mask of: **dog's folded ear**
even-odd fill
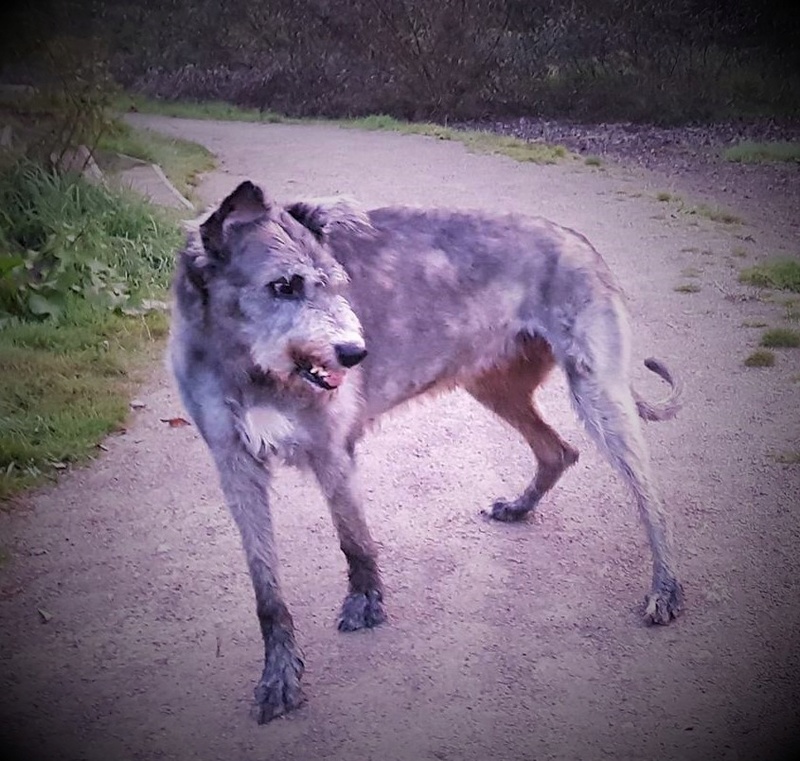
[[[219,257],[224,255],[225,232],[230,225],[250,222],[256,220],[269,212],[270,204],[261,188],[250,181],[244,181],[229,196],[225,198],[217,209],[200,224],[199,228],[201,240],[206,253],[213,257]]]
[[[345,196],[337,196],[326,198],[310,199],[289,204],[285,208],[286,212],[310,231],[321,242],[337,226],[355,232],[370,232],[372,228],[367,214],[356,201]]]

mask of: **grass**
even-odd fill
[[[127,97],[119,99],[117,106],[121,111],[134,109],[140,112],[187,118],[261,122],[268,123],[321,123],[334,124],[344,128],[387,131],[426,136],[461,142],[472,152],[505,155],[517,161],[547,164],[556,163],[571,156],[564,146],[526,141],[518,138],[471,130],[459,130],[428,122],[407,122],[384,114],[348,119],[331,120],[317,119],[292,119],[270,112],[262,112],[255,109],[241,109],[224,103],[214,102],[174,102],[160,101],[138,97]]]
[[[678,207],[677,211],[684,214],[702,217],[710,220],[716,222],[729,225],[741,224],[742,220],[739,216],[723,208],[702,203],[695,206],[688,205],[681,196],[668,191],[659,191],[655,197],[658,202],[663,203],[675,203]]]
[[[790,328],[779,327],[770,329],[763,334],[760,342],[761,346],[773,348],[793,348],[800,347],[800,331]]]
[[[705,204],[701,204],[686,210],[686,213],[703,217],[715,222],[731,225],[742,223],[742,219],[735,214],[720,207],[712,206]]]
[[[410,122],[399,120],[387,115],[375,115],[366,117],[336,122],[342,127],[359,129],[389,131],[433,137],[442,140],[449,140],[461,142],[472,152],[507,156],[517,161],[544,164],[555,163],[572,155],[563,146],[529,141],[514,137],[473,130],[458,130],[428,122]]]
[[[800,142],[787,141],[763,142],[744,141],[726,150],[723,155],[727,161],[745,163],[788,162],[800,162]]]
[[[215,120],[224,121],[242,121],[267,123],[294,122],[298,121],[284,116],[275,112],[241,108],[221,101],[167,101],[126,94],[115,101],[115,108],[121,112],[138,112],[182,118]]]
[[[683,284],[676,285],[673,289],[675,292],[687,294],[697,293],[701,291],[701,285],[694,283],[681,283]]]
[[[787,299],[784,303],[785,311],[785,318],[789,321],[796,322],[800,321],[800,300],[792,298],[793,299]]]
[[[584,162],[587,166],[600,167],[604,164],[601,158],[597,156],[590,155],[585,157]]]
[[[739,274],[739,281],[745,283],[759,287],[787,290],[800,293],[800,259],[794,258],[778,258],[744,270]]]
[[[89,458],[102,437],[122,425],[126,416],[130,392],[141,376],[142,362],[167,332],[167,317],[159,311],[136,314],[140,299],[163,297],[172,270],[173,252],[181,241],[175,220],[130,194],[113,193],[75,178],[60,177],[26,166],[0,171],[0,259],[5,262],[0,278],[0,500],[5,500],[53,473],[54,469]],[[38,317],[29,309],[31,296],[42,296],[46,274],[50,285],[46,296],[59,307]],[[105,287],[119,300],[106,299]],[[131,299],[120,301],[120,293],[127,293]],[[25,262],[36,264],[32,275]]]
[[[758,349],[749,355],[744,361],[745,366],[750,367],[772,367],[775,363],[775,357],[774,353],[765,349]]]
[[[118,161],[117,154],[121,154],[159,165],[170,180],[183,195],[190,197],[197,184],[199,175],[214,168],[216,164],[214,155],[203,146],[186,140],[171,138],[149,130],[136,129],[120,121],[109,133],[102,137],[98,146],[98,161],[103,168],[113,171],[117,168]]]

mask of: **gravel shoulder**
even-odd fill
[[[381,548],[390,621],[374,631],[340,634],[333,624],[345,587],[345,569],[323,501],[310,476],[281,469],[272,493],[283,585],[306,657],[307,705],[287,718],[258,727],[249,715],[253,686],[260,672],[261,643],[238,537],[223,504],[209,456],[195,429],[162,422],[183,413],[166,371],[156,368],[125,433],[109,438],[99,459],[31,496],[27,508],[0,516],[0,537],[9,558],[0,569],[0,742],[13,759],[392,760],[482,761],[492,759],[735,761],[785,759],[797,745],[800,701],[800,468],[775,459],[800,447],[800,351],[780,350],[775,368],[749,370],[741,363],[761,337],[751,323],[785,324],[783,296],[769,298],[736,282],[737,270],[773,254],[800,254],[800,196],[795,175],[773,187],[768,168],[742,192],[738,181],[711,175],[616,161],[592,168],[579,161],[544,167],[468,152],[461,144],[421,137],[316,126],[219,123],[134,116],[135,123],[202,143],[220,157],[220,168],[205,177],[199,192],[206,203],[221,199],[240,179],[258,179],[279,200],[347,192],[369,206],[391,203],[435,204],[542,215],[585,233],[604,255],[630,297],[636,357],[659,356],[685,375],[688,403],[676,422],[648,425],[646,432],[670,520],[687,601],[685,614],[669,628],[646,628],[638,616],[649,579],[649,552],[632,503],[577,423],[557,374],[540,394],[546,418],[582,455],[526,525],[488,525],[478,515],[495,497],[515,495],[531,476],[531,457],[516,435],[461,392],[405,407],[364,440],[359,453],[367,516]],[[670,189],[685,195],[687,204],[730,198],[741,224],[718,224],[655,195]],[[653,398],[664,390],[637,365],[636,386]],[[696,294],[673,290],[686,281],[700,285]]]

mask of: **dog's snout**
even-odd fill
[[[363,345],[357,344],[348,344],[335,345],[336,356],[339,362],[344,368],[350,368],[358,364],[366,357],[368,352]]]

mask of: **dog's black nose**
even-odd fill
[[[335,350],[338,361],[343,367],[348,368],[355,366],[365,358],[368,352],[362,345],[356,344],[341,344],[335,346]]]

